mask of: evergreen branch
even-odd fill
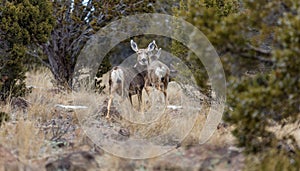
[[[245,45],[249,46],[247,47],[250,48],[250,49],[262,54],[270,55],[271,54],[271,50],[269,50],[261,48],[256,47],[248,43]]]
[[[265,58],[257,55],[252,55],[248,53],[241,53],[240,56],[243,57],[257,60],[261,62],[270,64],[274,64],[274,61],[270,59]]]

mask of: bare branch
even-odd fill
[[[255,51],[259,53],[269,55],[271,53],[271,49],[269,50],[256,47],[255,47],[252,45],[248,43],[245,45],[249,46],[247,47],[250,48],[250,49]]]
[[[248,53],[241,53],[241,55],[240,53],[241,57],[249,58],[253,59],[258,60],[261,62],[271,64],[275,63],[274,62],[273,60],[265,58],[260,56],[254,55],[252,55]]]
[[[48,68],[51,68],[49,64],[42,60],[38,54],[27,51],[26,54],[30,55],[31,56],[36,58],[37,59],[44,65]]]

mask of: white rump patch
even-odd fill
[[[122,82],[124,79],[124,72],[120,69],[115,69],[117,70],[113,70],[111,74],[111,78],[113,83],[118,83],[118,81]]]
[[[155,69],[155,75],[159,77],[160,79],[164,77],[166,75],[167,69],[164,67],[159,67]]]

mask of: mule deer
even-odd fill
[[[144,87],[145,83],[145,79],[147,72],[148,56],[149,52],[153,51],[155,46],[155,42],[151,42],[146,49],[138,49],[138,47],[136,43],[132,40],[131,41],[131,47],[137,54],[138,55],[137,60],[138,61],[135,65],[131,67],[127,67],[117,66],[113,68],[110,72],[109,77],[109,89],[110,97],[108,102],[106,118],[110,118],[110,110],[112,101],[115,93],[116,93],[123,97],[127,95],[129,99],[132,106],[132,95],[137,95],[138,97],[138,107],[140,111],[140,109],[142,102],[142,91]]]
[[[148,87],[147,86],[151,85],[155,87],[158,90],[162,92],[163,92],[165,100],[165,105],[167,105],[168,104],[167,99],[167,89],[170,77],[170,71],[169,67],[160,61],[158,60],[161,54],[161,49],[162,48],[158,49],[156,53],[149,56],[149,62],[147,66],[147,77],[145,81],[145,90],[147,91]],[[156,48],[157,49],[157,45]]]

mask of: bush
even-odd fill
[[[0,112],[0,127],[1,125],[4,121],[8,121],[10,119],[8,114],[4,112]]]
[[[0,96],[1,100],[5,100],[9,97],[24,96],[26,92],[25,81],[24,83],[26,70],[24,65],[27,60],[32,57],[31,51],[35,51],[34,48],[37,43],[46,42],[53,26],[52,7],[49,0],[43,0],[39,1],[33,0],[16,1],[8,0],[0,3],[0,9],[1,13],[0,18],[1,23],[0,26],[0,78],[1,76]]]
[[[293,153],[278,147],[280,143],[286,143],[292,140],[292,136],[277,137],[275,132],[270,129],[274,126],[281,126],[283,129],[286,124],[292,124],[299,119],[300,110],[299,106],[300,102],[300,97],[299,93],[300,87],[300,60],[299,56],[300,52],[300,38],[299,12],[300,2],[295,0],[273,1],[261,1],[257,0],[240,2],[232,0],[222,1],[209,0],[199,1],[190,0],[185,4],[187,8],[179,10],[178,15],[183,17],[201,30],[208,38],[214,46],[221,57],[227,77],[227,109],[224,115],[224,120],[234,126],[233,135],[238,139],[238,146],[245,147],[245,151],[249,154],[255,154],[265,161],[271,160],[273,154],[278,154],[285,159],[281,162],[277,162],[283,169],[295,169],[299,165],[284,166],[293,159],[297,164],[296,157],[300,148],[296,145]],[[267,161],[258,167],[273,168]],[[194,64],[201,66],[200,62]],[[202,80],[197,84],[201,85]]]

